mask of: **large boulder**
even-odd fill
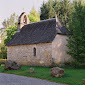
[[[53,67],[50,71],[51,75],[55,77],[60,77],[64,76],[64,69],[57,67]]]
[[[21,65],[17,63],[14,61],[9,60],[5,62],[5,66],[4,69],[7,70],[14,70],[21,69]]]

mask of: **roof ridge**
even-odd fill
[[[37,22],[33,22],[26,25],[33,24],[44,22],[52,20],[56,20],[56,18],[51,18],[53,19],[48,19],[39,21]]]

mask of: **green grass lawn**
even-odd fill
[[[70,85],[85,85],[85,84],[82,83],[82,79],[85,79],[85,69],[77,69],[67,68],[69,69],[65,68],[64,67],[65,72],[65,76],[64,76],[60,78],[56,78],[51,76],[50,73],[50,69],[52,68],[44,67],[33,67],[35,70],[35,72],[34,73],[30,73],[29,71],[30,67],[31,67],[33,66],[22,66],[22,69],[18,70],[13,70],[5,71],[4,69],[4,65],[3,63],[0,67],[0,72],[4,73],[8,73],[13,74],[25,76],[37,78],[48,80],[53,82],[62,83]]]

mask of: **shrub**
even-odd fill
[[[69,67],[78,68],[84,69],[83,68],[85,69],[85,63],[81,63],[76,61],[69,61],[64,63],[65,67]]]
[[[0,59],[0,63],[3,64],[8,60],[6,59]]]

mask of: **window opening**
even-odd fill
[[[34,49],[34,56],[36,56],[36,48],[34,47],[33,51]]]

